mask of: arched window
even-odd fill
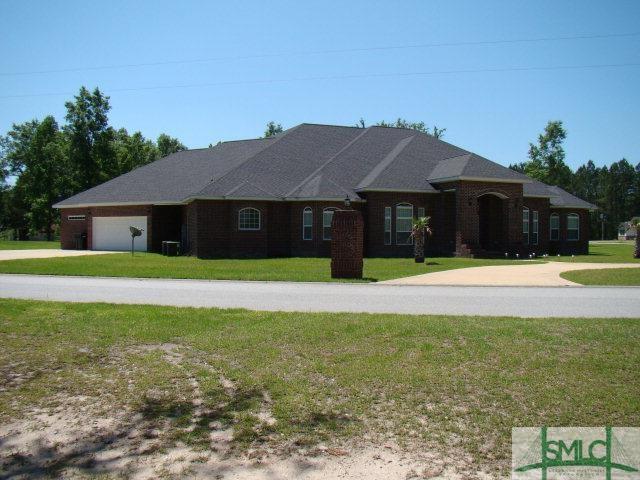
[[[311,207],[304,207],[302,215],[302,236],[303,240],[313,240],[313,212]]]
[[[409,204],[398,204],[396,207],[396,244],[401,245],[408,245],[412,244],[412,239],[411,235],[413,218],[413,205]]]
[[[251,231],[260,230],[261,226],[261,214],[260,210],[253,208],[247,207],[249,208],[242,208],[238,213],[238,226],[239,230],[246,231]]]
[[[559,215],[556,213],[552,213],[550,216],[550,240],[553,241],[558,241],[559,239],[560,223]]]
[[[579,224],[580,222],[579,215],[574,213],[567,214],[567,241],[575,241],[579,240]]]
[[[331,240],[331,229],[332,219],[335,208],[325,208],[323,211],[323,240]]]
[[[522,224],[523,242],[526,245],[530,244],[529,243],[529,209],[526,207],[523,208]]]

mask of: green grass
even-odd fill
[[[151,253],[136,253],[133,257],[129,254],[113,254],[90,256],[59,258],[13,260],[0,262],[0,273],[12,273],[127,277],[242,280],[317,281],[330,281],[330,258],[305,258],[239,259],[225,259],[205,260],[192,257],[168,257]],[[490,265],[503,265],[521,263],[523,261],[513,261],[443,257],[441,258],[428,258],[425,264],[416,264],[412,258],[369,258],[364,260],[364,273],[365,281],[378,281],[452,269]]]
[[[583,285],[622,286],[640,286],[640,268],[621,268],[617,269],[581,270],[562,273],[560,277]]]
[[[640,321],[632,319],[544,319],[268,312],[95,304],[70,304],[2,299],[0,309],[0,423],[28,417],[33,409],[73,408],[69,405],[102,405],[105,412],[130,412],[131,417],[166,427],[161,439],[168,443],[180,441],[197,448],[207,448],[211,421],[233,428],[233,437],[238,449],[257,444],[269,446],[331,444],[362,438],[392,435],[402,444],[430,450],[459,448],[471,455],[475,466],[509,472],[511,427],[548,425],[563,426],[640,425],[640,377],[636,368],[640,361]],[[197,379],[208,414],[194,419],[192,378]],[[270,397],[269,410],[277,422],[270,427],[260,422],[258,413],[266,391]],[[235,384],[233,391],[224,388],[222,376]]]
[[[0,250],[16,250],[39,249],[60,249],[60,241],[22,241],[0,240]]]
[[[634,242],[622,243],[595,243],[591,242],[589,248],[589,255],[578,255],[573,258],[571,256],[553,257],[548,258],[553,261],[576,262],[603,263],[640,263],[640,259],[633,259]]]

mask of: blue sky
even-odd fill
[[[525,160],[529,141],[534,141],[549,119],[563,120],[568,131],[567,162],[574,168],[592,158],[600,166],[626,157],[634,164],[640,163],[640,66],[582,69],[449,73],[398,76],[403,73],[640,63],[640,36],[450,46],[455,43],[610,34],[640,33],[640,1],[605,2],[423,1],[222,2],[158,1],[65,2],[4,0],[0,5],[0,133],[6,132],[13,123],[53,114],[61,124],[64,119],[64,102],[83,85],[100,88],[112,98],[111,124],[155,138],[161,131],[176,136],[193,149],[213,142],[261,136],[269,119],[290,127],[302,122],[353,125],[362,117],[369,123],[402,117],[448,128],[444,139],[504,164]],[[86,69],[101,66],[213,59],[217,61],[122,68]],[[374,50],[379,47],[445,43],[441,46]],[[6,74],[79,68],[75,71],[20,75]],[[146,87],[215,84],[185,88],[150,89]],[[331,50],[361,49],[365,51],[327,53]],[[343,77],[310,80],[319,77]]]

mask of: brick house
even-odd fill
[[[271,138],[225,142],[214,147],[178,152],[55,204],[61,211],[61,247],[103,250],[124,250],[130,247],[129,224],[143,229],[143,236],[137,240],[137,249],[158,252],[164,240],[181,241],[183,251],[202,258],[227,257],[327,256],[330,252],[332,211],[346,207],[360,210],[364,219],[364,252],[370,257],[404,257],[412,255],[411,220],[417,216],[430,216],[434,233],[427,245],[428,254],[471,256],[588,252],[588,214],[595,207],[557,187],[548,186],[449,143],[412,130],[383,127],[364,128],[302,124]],[[86,239],[84,245],[76,241],[81,235]]]

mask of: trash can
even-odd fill
[[[84,250],[86,249],[87,239],[87,235],[88,234],[84,233],[73,234],[73,239],[74,249],[79,250]]]

